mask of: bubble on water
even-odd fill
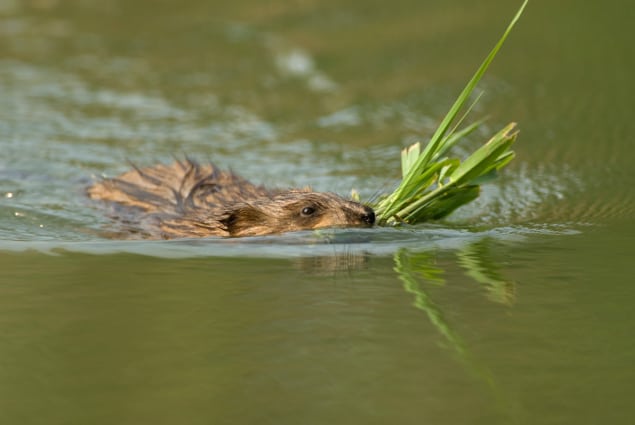
[[[331,91],[337,88],[337,84],[330,78],[317,68],[312,57],[305,51],[299,48],[295,48],[288,50],[278,48],[279,50],[274,52],[274,60],[281,73],[293,77],[300,78],[306,80],[309,89],[318,92],[324,92]]]

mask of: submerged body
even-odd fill
[[[215,236],[228,237],[253,236],[329,227],[371,227],[375,220],[375,214],[371,208],[331,193],[313,192],[308,189],[274,190],[255,185],[234,173],[220,170],[213,165],[201,165],[189,159],[166,165],[162,164],[141,169],[136,168],[113,179],[106,179],[89,187],[88,194],[91,199],[109,202],[115,207],[115,218],[124,224],[127,232],[150,238],[170,238]]]

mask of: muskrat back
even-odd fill
[[[90,198],[111,203],[116,207],[116,218],[126,225],[127,231],[153,238],[200,237],[211,236],[252,236],[329,227],[371,227],[376,219],[372,208],[343,198],[333,193],[315,192],[308,189],[272,190],[252,183],[230,171],[222,171],[212,164],[201,165],[191,160],[183,160],[167,165],[161,164],[145,168],[135,168],[115,178],[102,180],[89,187],[88,194]]]

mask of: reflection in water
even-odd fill
[[[495,302],[507,305],[511,305],[515,300],[515,284],[505,279],[500,272],[500,266],[489,256],[489,249],[488,240],[486,239],[465,246],[457,251],[457,259],[458,263],[464,270],[466,275],[472,278],[477,282],[482,285],[487,292],[488,298]]]
[[[437,285],[444,285],[446,281],[443,276],[445,271],[436,264],[433,252],[414,252],[407,249],[402,249],[394,253],[394,269],[403,283],[405,291],[415,296],[414,306],[426,314],[431,323],[442,336],[450,349],[468,372],[486,385],[489,389],[500,411],[508,417],[513,419],[511,402],[498,385],[491,371],[485,366],[479,363],[472,355],[462,338],[444,317],[441,307],[431,297],[424,287],[424,283],[428,282]],[[512,303],[514,296],[514,284],[503,279],[499,271],[499,267],[489,255],[488,240],[484,239],[467,245],[457,251],[458,262],[467,275],[483,286],[487,293],[490,300],[508,305]]]
[[[295,262],[296,266],[301,270],[306,273],[317,276],[335,276],[341,273],[346,273],[367,267],[369,255],[352,252],[345,252],[341,254],[326,256],[310,256],[298,258]]]

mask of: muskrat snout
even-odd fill
[[[361,216],[361,221],[371,226],[375,223],[375,213],[372,208],[368,207],[369,206],[364,206],[364,212]]]

